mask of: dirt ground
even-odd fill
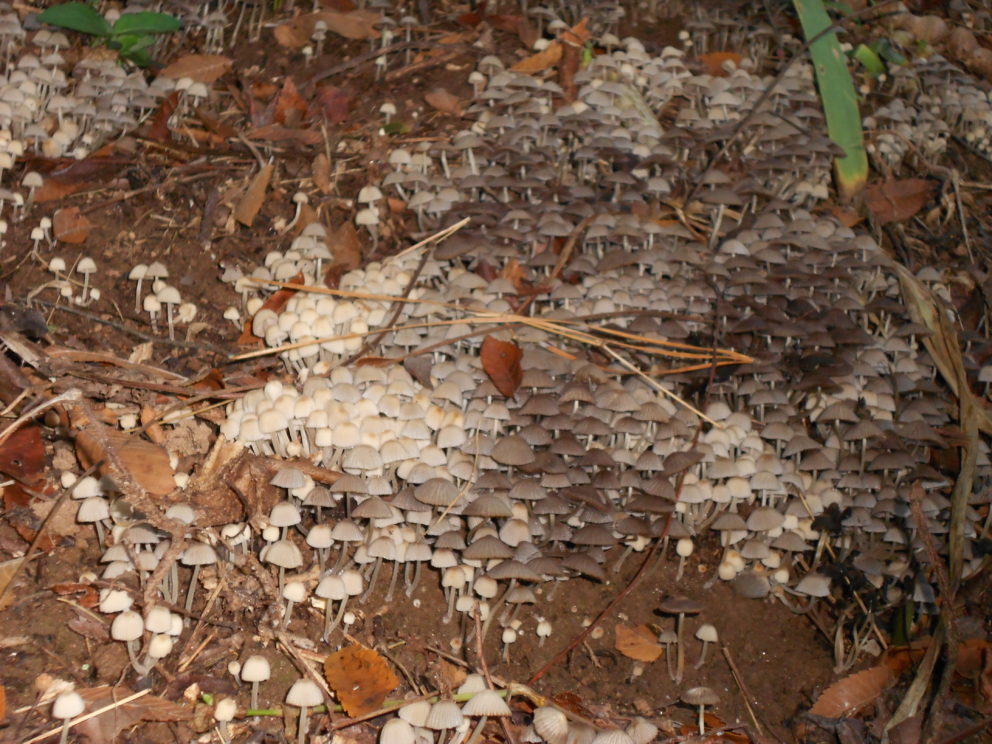
[[[453,20],[470,9],[434,2],[435,30],[466,35],[465,50],[441,65],[426,65],[381,81],[368,60],[318,82],[337,86],[350,96],[345,122],[322,127],[323,141],[314,147],[287,140],[260,146],[278,165],[253,227],[230,226],[231,192],[255,166],[259,145],[214,134],[226,127],[243,130],[249,117],[243,103],[253,86],[278,91],[290,76],[306,101],[316,93],[316,72],[364,55],[367,41],[338,40],[323,57],[303,67],[300,55],[264,39],[225,50],[234,63],[195,122],[199,134],[158,142],[143,127],[114,142],[110,167],[79,192],[33,206],[32,217],[75,205],[94,224],[83,245],[60,243],[32,254],[29,221],[10,223],[0,267],[9,303],[41,312],[48,329],[39,346],[108,354],[226,387],[281,374],[281,365],[267,358],[231,364],[243,328],[222,317],[226,308],[241,305],[233,286],[219,279],[227,268],[250,272],[274,246],[290,240],[272,226],[294,216],[293,193],[305,186],[319,219],[333,228],[354,218],[356,191],[380,170],[390,148],[449,135],[465,125],[461,117],[427,106],[423,93],[440,87],[464,101],[472,97],[467,78],[485,52],[516,60],[525,54],[518,37],[497,29],[476,49],[480,28]],[[632,588],[598,623],[603,630],[575,647],[532,684],[536,691],[582,710],[593,720],[619,725],[639,714],[655,720],[670,737],[695,724],[695,710],[678,699],[684,688],[704,684],[720,696],[712,712],[742,740],[790,742],[807,738],[799,722],[818,695],[837,678],[829,612],[815,617],[794,613],[774,599],[746,600],[714,576],[720,556],[719,539],[710,534],[686,564],[684,578],[677,582],[673,548],[634,581],[646,553],[634,554],[603,582],[573,579],[527,614],[545,616],[554,630],[541,645],[533,634],[521,635],[504,662],[497,633],[489,635],[485,651],[489,672],[504,683],[528,681],[635,581]],[[92,610],[92,594],[110,583],[84,574],[98,570],[99,552],[91,530],[51,524],[42,553],[18,577],[11,604],[0,611],[0,682],[6,694],[6,717],[0,715],[0,741],[27,741],[54,725],[35,705],[49,675],[85,688],[124,682],[137,690],[124,645],[106,640],[107,623]],[[171,702],[190,694],[244,695],[246,689],[228,672],[228,664],[264,649],[274,664],[272,678],[261,685],[261,700],[275,708],[299,673],[297,660],[276,652],[273,636],[257,633],[258,598],[245,594],[239,605],[214,607],[194,640],[184,635],[172,656],[139,684]],[[399,693],[446,688],[459,677],[452,669],[479,669],[477,650],[451,646],[462,629],[437,622],[445,601],[436,581],[422,581],[413,596],[383,602],[382,580],[378,591],[356,608],[350,638],[388,653],[403,678]],[[698,669],[699,642],[688,643],[686,680],[675,686],[663,660],[639,665],[615,649],[615,626],[647,625],[654,631],[674,628],[674,619],[657,612],[661,599],[681,594],[702,602],[702,612],[686,621],[689,636],[704,622],[715,625],[721,638]],[[57,470],[75,448],[62,421],[48,421],[41,430],[46,460],[41,476],[20,489],[7,487],[0,524],[0,561],[23,556],[59,490]],[[134,308],[134,284],[127,276],[135,264],[162,261],[174,271],[169,281],[197,305],[196,333],[173,343]],[[92,401],[111,402],[135,409],[174,401],[169,387],[111,385],[102,375],[115,367],[74,363],[57,368]],[[53,291],[33,292],[52,278],[46,263],[56,253],[71,267],[88,255],[100,266],[101,302],[82,308],[56,303]],[[210,728],[201,720],[133,723],[118,735],[117,741],[151,742],[187,741]],[[394,213],[376,247],[362,234],[362,261],[369,261],[402,247],[413,218]],[[626,29],[655,51],[677,40],[686,19],[678,15]],[[295,734],[294,720],[273,715],[239,730],[238,741],[282,741]],[[960,614],[987,632],[991,591],[986,579],[969,589]],[[987,255],[988,189],[971,191],[965,207],[975,212],[974,239]],[[335,152],[332,190],[324,194],[308,183],[316,151]],[[295,613],[287,633],[304,638],[318,637],[322,616],[313,608]],[[386,136],[380,130],[380,105],[392,100],[410,131]],[[990,165],[959,147],[956,162],[972,181],[988,181]],[[341,741],[372,742],[384,718],[342,730]],[[177,38],[156,51],[166,61],[198,49]],[[29,158],[19,168],[51,171],[64,164]],[[514,733],[522,734],[528,711],[525,705],[513,714]],[[203,454],[193,443],[179,464],[190,465]],[[970,702],[973,689],[960,678],[955,685]],[[947,255],[947,264],[966,266],[967,256]],[[207,587],[219,580],[208,568],[201,577]],[[329,734],[329,717],[310,730]],[[199,600],[189,618],[195,623],[204,607]],[[515,3],[502,2],[501,13],[513,14]],[[189,582],[190,570],[180,567],[180,584]],[[212,438],[216,419],[200,431]],[[486,731],[497,740],[504,733],[496,726]],[[855,670],[875,664],[866,657]]]

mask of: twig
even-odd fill
[[[452,45],[440,44],[435,41],[424,39],[414,41],[402,42],[394,44],[362,54],[332,67],[323,70],[310,78],[309,83],[312,84],[359,66],[382,56],[409,49],[440,49],[461,47],[467,45]]]
[[[481,622],[479,610],[477,606],[472,613],[475,626],[475,630],[477,653],[484,677],[490,690],[496,690],[485,656],[483,645],[483,634],[481,628]],[[508,725],[505,716],[500,716],[499,719],[507,744],[516,744],[516,739]]]
[[[729,667],[743,699],[749,715],[759,736],[764,737],[764,732],[752,706],[752,696],[744,682],[743,678],[740,671],[731,655],[729,648],[726,644],[721,644],[721,651]]]

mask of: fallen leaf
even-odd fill
[[[480,354],[481,362],[484,370],[500,393],[508,398],[512,397],[522,381],[523,372],[520,363],[523,354],[520,348],[511,342],[504,342],[487,335],[482,343]]]
[[[594,720],[597,716],[585,704],[582,698],[577,694],[573,692],[563,692],[555,694],[552,698],[553,703],[557,706],[589,720]]]
[[[425,101],[434,108],[442,112],[458,116],[462,115],[462,105],[460,99],[443,88],[437,87],[431,90],[424,95]]]
[[[716,51],[709,53],[700,55],[699,59],[703,63],[706,74],[717,77],[726,77],[728,73],[724,66],[725,62],[729,61],[733,63],[735,67],[739,67],[743,57],[739,53],[724,51]]]
[[[179,91],[173,91],[163,99],[150,124],[146,132],[146,136],[150,139],[157,142],[167,143],[172,141],[172,133],[168,123],[178,105]]]
[[[933,183],[925,179],[910,179],[888,180],[880,184],[871,184],[866,191],[866,203],[877,223],[881,225],[908,219],[920,211],[929,200],[933,190]]]
[[[325,153],[321,152],[314,158],[312,168],[312,179],[314,183],[321,192],[326,195],[330,193],[333,189],[333,185],[331,181],[331,169],[329,159]]]
[[[588,29],[588,17],[583,17],[577,24],[563,32],[560,38],[563,43],[580,48],[584,46],[591,37],[591,33]]]
[[[307,104],[300,94],[291,77],[287,77],[279,93],[273,101],[274,110],[271,119],[277,123],[291,127],[297,125],[302,119],[307,110]]]
[[[140,487],[154,496],[164,496],[175,490],[174,474],[169,462],[169,456],[165,449],[157,445],[126,433],[107,430],[105,434],[120,464]],[[105,459],[107,453],[94,435],[83,428],[76,435],[77,454],[84,468]],[[100,469],[101,474],[108,474],[105,464]]]
[[[349,115],[349,109],[352,98],[347,91],[330,85],[326,85],[319,88],[313,98],[307,111],[307,118],[309,119],[321,116],[330,124],[339,124],[347,120]]]
[[[235,209],[234,216],[237,221],[250,228],[265,199],[266,191],[274,169],[274,165],[270,162],[261,168],[256,174]]]
[[[53,215],[53,234],[56,239],[71,244],[81,244],[86,240],[93,227],[93,223],[81,214],[78,207],[60,208]]]
[[[14,558],[6,561],[0,562],[0,610],[6,609],[14,601],[14,591],[6,590],[24,558]]]
[[[5,687],[2,685],[0,685],[0,721],[5,717],[6,709],[6,696]]]
[[[562,44],[556,40],[549,43],[547,47],[539,52],[522,60],[511,67],[512,71],[532,74],[549,69],[558,63],[562,56],[563,51]]]
[[[49,590],[60,596],[72,596],[79,605],[87,609],[91,609],[99,604],[99,593],[96,587],[92,584],[76,582],[68,582],[50,585]]]
[[[175,79],[188,78],[194,81],[208,84],[214,82],[231,69],[234,61],[230,58],[222,55],[202,54],[187,54],[167,66],[159,72],[159,76]]]
[[[861,708],[873,702],[888,686],[893,680],[893,674],[887,666],[879,665],[848,676],[829,686],[817,699],[810,711],[811,714],[831,718],[848,717]]]
[[[373,650],[357,644],[352,644],[331,655],[325,660],[324,669],[325,677],[347,714],[353,717],[361,716],[379,709],[387,694],[398,686],[399,680],[383,657]]]
[[[282,311],[290,299],[297,291],[296,289],[281,287],[267,299],[259,310],[266,309],[271,310],[277,314]],[[245,323],[244,329],[236,344],[243,346],[248,345],[254,345],[260,339],[252,333],[252,320],[250,317]],[[302,274],[298,274],[288,281],[292,284],[303,282]]]
[[[108,626],[88,614],[77,613],[73,618],[68,621],[67,627],[74,632],[83,637],[100,642],[106,642],[110,641],[110,634]]]
[[[45,473],[46,461],[40,426],[32,423],[15,430],[4,442],[0,443],[0,472],[31,487],[36,487],[45,481]]]
[[[360,267],[362,262],[361,243],[356,229],[351,221],[346,221],[331,232],[328,242],[333,257],[331,268],[340,270],[342,274]]]
[[[315,145],[323,142],[323,137],[319,131],[307,129],[298,129],[285,127],[275,124],[269,124],[251,130],[245,134],[246,138],[272,141],[276,142],[283,141],[294,141],[304,145]]]
[[[34,202],[41,203],[56,200],[81,190],[89,188],[97,184],[107,184],[125,165],[123,160],[98,157],[94,154],[84,160],[72,161],[66,166],[48,173],[42,186],[35,191]]]
[[[662,655],[663,648],[657,641],[656,637],[644,624],[633,628],[618,623],[615,627],[615,648],[623,655],[633,660],[647,663],[655,661]]]
[[[120,733],[143,721],[170,722],[188,720],[192,713],[191,709],[163,698],[151,695],[145,695],[122,705],[116,705],[109,710],[76,725],[73,729],[73,734],[90,743],[115,741]],[[122,686],[102,686],[88,689],[76,689],[83,698],[88,713],[116,703],[122,699],[134,694],[132,690]]]
[[[326,25],[327,30],[350,39],[366,39],[379,38],[380,34],[374,27],[381,19],[380,13],[369,10],[356,10],[348,12],[322,11],[300,15],[277,26],[273,31],[275,38],[280,45],[294,49],[300,49],[311,43],[315,25],[322,19]]]

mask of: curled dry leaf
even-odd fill
[[[830,718],[847,717],[876,700],[879,696],[893,680],[893,673],[887,666],[879,665],[845,677],[827,688],[819,697],[810,711],[811,714]]]
[[[237,221],[246,226],[251,226],[259,210],[264,202],[266,191],[274,169],[274,165],[270,162],[260,169],[253,178],[247,189],[235,209],[234,216]]]
[[[297,87],[291,77],[286,77],[283,86],[272,102],[273,110],[271,120],[279,124],[291,127],[296,126],[302,119],[307,111],[307,103],[300,94]]]
[[[511,342],[504,342],[487,335],[483,341],[480,353],[481,362],[484,370],[500,393],[508,398],[512,397],[522,381],[523,372],[520,364],[523,353],[520,348]]]
[[[511,71],[531,74],[544,71],[556,65],[562,57],[563,51],[562,44],[556,40],[549,43],[547,47],[539,52],[524,59],[512,66]]]
[[[623,655],[636,661],[648,663],[655,661],[661,656],[663,649],[652,632],[644,624],[633,628],[618,623],[615,627],[615,648]]]
[[[424,95],[425,101],[434,108],[441,112],[459,116],[462,114],[462,107],[461,100],[456,96],[445,89],[437,86]]]
[[[325,11],[303,14],[274,28],[274,35],[278,43],[288,48],[299,49],[310,43],[316,23],[322,20],[326,24],[327,30],[350,39],[365,39],[378,38],[380,34],[373,26],[380,21],[379,13],[369,10],[355,10],[348,12]]]
[[[393,672],[388,662],[376,651],[354,643],[327,657],[324,667],[325,677],[346,712],[354,718],[374,711],[380,708],[387,694],[398,686],[399,680]]]
[[[202,54],[187,54],[170,64],[161,71],[158,75],[178,80],[185,77],[194,81],[208,84],[216,81],[232,67],[233,59],[222,55]]]
[[[71,244],[81,244],[86,240],[93,227],[93,223],[81,213],[78,207],[60,208],[55,212],[53,218],[53,234],[56,239]]]
[[[15,431],[0,444],[0,473],[15,479],[30,487],[37,487],[43,484],[46,479],[45,475],[46,461],[40,426],[32,423]]]
[[[712,76],[722,77],[728,75],[728,72],[724,65],[728,61],[733,63],[734,67],[739,67],[743,57],[738,53],[726,51],[716,51],[709,53],[700,55],[699,59],[703,64],[706,73]]]

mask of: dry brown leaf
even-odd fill
[[[359,267],[362,261],[361,252],[361,243],[355,227],[351,221],[346,221],[333,231],[328,242],[333,256],[332,267],[346,273]]]
[[[655,635],[644,624],[633,628],[618,623],[615,627],[615,648],[623,655],[636,661],[648,663],[655,661],[661,656],[663,649],[657,640]]]
[[[831,685],[819,696],[809,713],[816,715],[831,718],[847,717],[876,700],[893,679],[893,674],[887,666],[879,665],[848,676]]]
[[[333,185],[331,181],[331,171],[330,162],[326,154],[321,151],[314,159],[312,169],[312,180],[317,187],[325,195],[330,193],[333,189]]]
[[[175,490],[174,474],[169,462],[168,454],[162,447],[122,432],[107,430],[106,435],[121,464],[137,484],[150,494],[157,496],[164,496]],[[106,453],[95,436],[84,429],[76,434],[77,453],[84,467],[88,467],[93,463],[105,459]],[[101,474],[110,474],[105,464],[100,469]]]
[[[0,685],[0,721],[5,717],[6,709],[6,696],[5,687],[2,685]]]
[[[326,23],[327,30],[350,39],[366,39],[377,38],[381,35],[373,26],[380,21],[379,13],[369,10],[356,10],[347,12],[324,11],[304,14],[277,26],[273,32],[277,42],[283,46],[294,49],[302,48],[311,42],[315,24],[322,19]]]
[[[487,335],[482,342],[480,353],[480,359],[484,370],[500,393],[508,398],[512,397],[522,381],[523,372],[520,364],[523,353],[519,347],[511,342],[504,342]]]
[[[0,562],[0,596],[0,611],[6,609],[13,601],[14,595],[12,590],[5,591],[13,578],[19,566],[24,559],[22,558],[14,558],[6,561]]]
[[[699,59],[703,64],[706,73],[712,76],[719,77],[727,76],[728,73],[724,66],[725,62],[729,61],[733,63],[735,67],[739,67],[743,58],[739,53],[724,51],[716,51],[709,53],[700,55]]]
[[[272,120],[279,124],[291,127],[295,127],[301,121],[307,110],[307,103],[300,94],[297,87],[291,77],[286,77],[283,85],[273,102],[274,110],[272,116]]]
[[[273,173],[274,167],[271,162],[260,169],[256,174],[235,209],[234,216],[237,221],[246,226],[251,226],[259,210],[264,202],[267,188]]]
[[[530,74],[546,70],[556,65],[561,58],[563,52],[562,45],[558,40],[553,41],[543,50],[522,60],[511,67],[511,71],[526,73]]]
[[[115,741],[119,733],[130,728],[141,721],[159,721],[164,722],[188,720],[191,716],[190,709],[161,697],[145,695],[122,705],[119,705],[99,715],[78,724],[72,730],[81,740],[91,743]],[[133,694],[131,690],[121,686],[114,687],[103,686],[94,688],[77,690],[84,700],[87,713],[112,704]]]
[[[245,134],[246,138],[272,141],[276,142],[283,141],[294,141],[304,145],[316,145],[323,141],[322,133],[311,129],[298,129],[281,126],[277,124],[269,124],[251,130]]]
[[[462,103],[459,97],[449,92],[445,89],[441,87],[435,87],[424,95],[425,101],[434,108],[444,113],[461,116],[462,112]]]
[[[866,203],[878,224],[882,225],[907,219],[918,213],[930,199],[933,189],[933,183],[925,179],[913,179],[888,180],[880,184],[873,184],[866,189]]]
[[[55,212],[53,218],[53,234],[56,239],[71,244],[81,244],[86,240],[93,227],[93,223],[80,213],[79,207],[60,208]]]
[[[325,677],[346,712],[353,717],[361,716],[379,709],[387,694],[398,686],[399,680],[393,672],[388,662],[376,651],[354,643],[327,657],[324,667]]]
[[[158,75],[178,80],[185,77],[194,81],[208,84],[216,81],[232,67],[233,62],[231,58],[222,55],[202,54],[187,54],[170,64],[161,71]]]

